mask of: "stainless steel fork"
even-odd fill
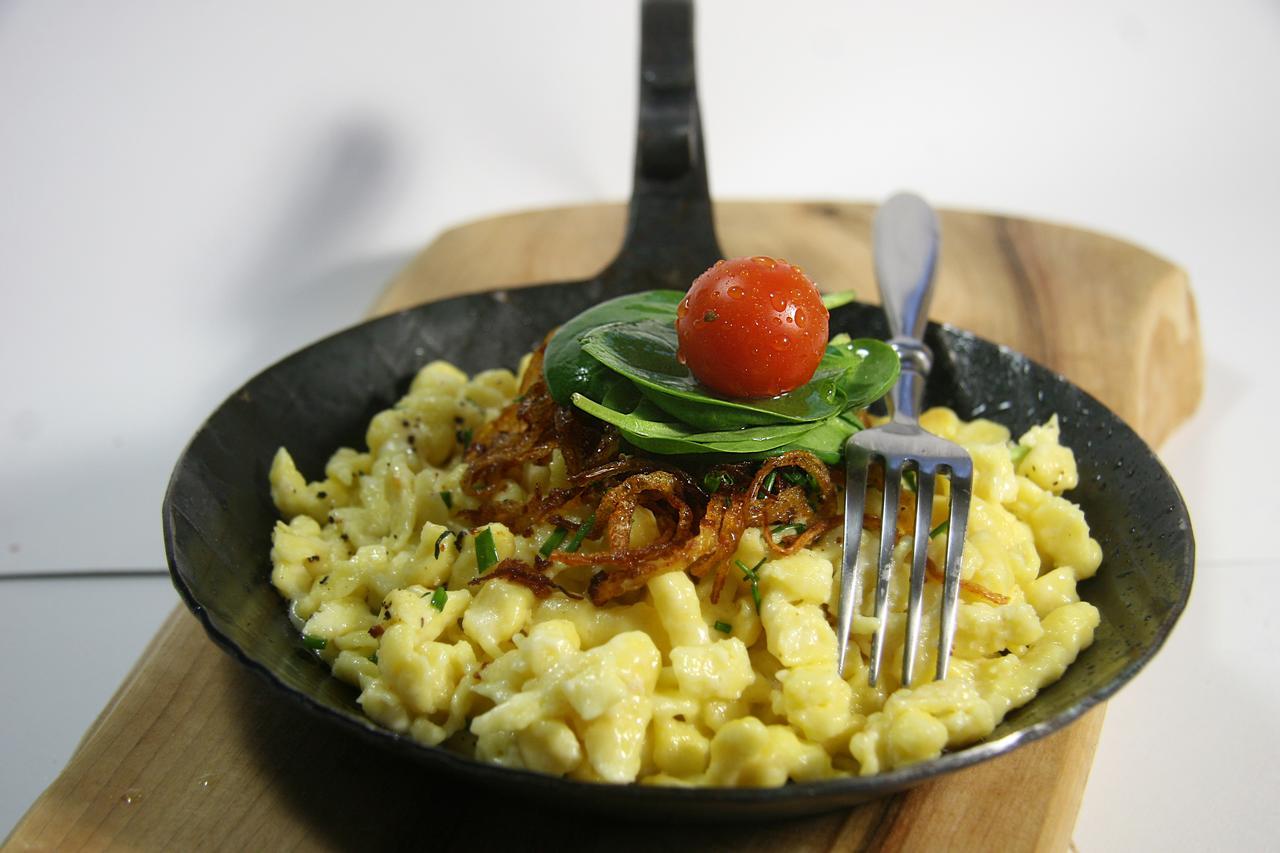
[[[921,338],[926,325],[939,244],[937,217],[927,203],[918,196],[903,193],[888,199],[875,215],[873,239],[876,275],[894,346],[902,363],[900,378],[888,396],[891,418],[886,424],[851,435],[846,444],[846,497],[837,636],[838,668],[843,677],[853,613],[861,598],[857,560],[864,519],[868,468],[878,458],[884,465],[883,507],[873,616],[878,620],[872,644],[868,676],[870,685],[876,685],[885,651],[890,584],[896,540],[899,499],[905,475],[914,472],[917,503],[903,654],[902,685],[911,685],[921,630],[924,584],[936,478],[945,471],[950,477],[950,499],[936,674],[939,680],[946,675],[956,625],[961,557],[972,489],[972,460],[963,448],[924,431],[917,422],[925,380],[931,367],[932,354]]]

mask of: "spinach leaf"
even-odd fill
[[[664,455],[692,455],[712,453],[736,456],[743,460],[763,458],[794,449],[808,450],[824,461],[835,464],[842,458],[844,440],[863,427],[854,415],[837,415],[817,423],[783,424],[714,432],[697,432],[686,424],[671,420],[649,401],[642,401],[633,411],[626,413],[601,405],[581,395],[575,395],[572,402],[584,411],[616,426],[625,440],[640,449]]]
[[[685,294],[672,290],[651,290],[619,297],[599,304],[581,313],[559,328],[548,343],[544,356],[544,373],[550,393],[559,404],[568,405],[574,393],[581,393],[595,400],[602,400],[611,388],[618,384],[615,375],[598,361],[582,351],[580,341],[584,334],[603,324],[653,319],[674,323],[676,307]]]
[[[838,292],[822,294],[821,299],[822,303],[829,311],[855,301],[857,296],[851,291],[838,291]]]
[[[572,403],[585,412],[617,427],[625,439],[641,449],[660,454],[698,454],[711,452],[734,454],[767,453],[815,428],[812,423],[760,426],[720,431],[704,431],[673,419],[650,401],[642,400],[631,412],[623,412],[595,402],[582,395],[575,395]]]
[[[806,385],[774,398],[745,400],[720,398],[696,380],[676,358],[677,336],[673,326],[654,319],[631,323],[613,323],[593,330],[582,336],[582,349],[639,387],[644,396],[678,420],[703,430],[720,430],[785,422],[800,423],[822,421],[850,408],[862,408],[882,396],[894,384],[899,370],[899,358],[888,345],[875,339],[852,339],[842,334],[832,339],[812,379]]]
[[[840,385],[846,401],[846,409],[862,409],[884,396],[894,386],[900,371],[900,360],[896,352],[885,342],[875,339],[851,339],[846,335],[840,334],[830,340],[824,360],[829,357],[843,360],[848,366]]]
[[[623,438],[639,449],[666,455],[723,455],[739,460],[763,458],[794,449],[808,450],[830,464],[840,462],[846,438],[862,428],[854,413],[884,395],[896,380],[900,366],[896,354],[883,342],[840,334],[831,339],[812,379],[802,387],[770,399],[723,399],[701,385],[677,359],[676,309],[684,294],[668,290],[634,294],[603,302],[572,319],[551,337],[544,358],[544,373],[553,398],[562,404],[570,403],[619,429]],[[852,293],[824,296],[824,303],[833,308],[852,301]]]
[[[759,399],[729,399],[720,397],[700,383],[676,357],[678,338],[673,323],[660,320],[608,324],[586,333],[581,340],[582,349],[605,365],[636,384],[649,399],[678,419],[705,430],[725,429],[742,426],[787,422],[813,422],[833,415],[847,407],[841,391],[842,377],[852,364],[844,352],[822,360],[810,383],[778,397]]]
[[[827,464],[837,464],[843,459],[844,445],[849,436],[864,429],[861,423],[851,411],[823,421],[786,444],[769,452],[755,455],[761,458],[792,450],[808,450]]]

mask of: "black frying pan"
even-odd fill
[[[326,665],[305,648],[270,580],[270,532],[277,517],[266,479],[274,450],[287,445],[303,471],[316,477],[334,448],[361,445],[368,419],[400,398],[420,365],[445,357],[468,371],[515,364],[551,328],[603,299],[641,289],[686,286],[721,255],[714,236],[702,149],[692,56],[692,15],[688,1],[650,0],[643,9],[639,135],[629,225],[620,257],[591,281],[549,285],[447,299],[371,321],[327,338],[269,367],[228,398],[198,431],[177,463],[163,506],[164,537],[172,576],[179,593],[218,644],[306,710],[352,734],[420,759],[427,773],[444,772],[576,809],[587,808],[638,817],[754,818],[814,812],[875,798],[1003,753],[1062,728],[1125,684],[1161,646],[1185,604],[1192,583],[1194,544],[1186,509],[1174,484],[1151,450],[1106,407],[1061,377],[1015,353],[958,330],[932,325],[926,337],[936,356],[925,401],[952,406],[963,417],[991,411],[1016,434],[1058,412],[1065,442],[1077,452],[1082,483],[1071,497],[1081,504],[1106,557],[1098,575],[1080,586],[1081,596],[1099,607],[1103,619],[1094,641],[1063,678],[1003,722],[986,742],[919,764],[876,776],[764,789],[679,789],[582,783],[484,765],[379,728],[363,715],[352,688],[332,677]],[[831,331],[883,337],[888,333],[880,309],[854,304],[832,311]]]

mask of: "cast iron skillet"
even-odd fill
[[[1056,412],[1062,420],[1064,441],[1077,451],[1082,483],[1074,493],[1106,555],[1101,570],[1079,590],[1103,615],[1095,640],[1062,679],[1005,720],[985,742],[930,761],[873,777],[791,785],[778,789],[682,789],[588,784],[484,765],[379,728],[361,713],[354,690],[331,676],[325,664],[305,649],[269,579],[270,530],[278,516],[268,494],[268,465],[278,446],[288,446],[304,473],[318,476],[329,454],[339,446],[361,446],[368,419],[400,398],[420,365],[445,357],[468,371],[515,364],[549,329],[603,299],[648,287],[683,287],[720,256],[711,222],[694,81],[691,8],[681,0],[645,2],[642,19],[640,123],[629,229],[620,256],[595,279],[447,299],[368,322],[314,344],[267,369],[229,397],[198,431],[176,465],[163,507],[164,536],[172,577],[180,594],[219,645],[305,708],[348,732],[419,758],[425,767],[567,806],[638,816],[708,819],[766,817],[814,812],[876,798],[1000,754],[1060,729],[1125,684],[1161,646],[1185,604],[1192,581],[1194,545],[1185,506],[1164,468],[1134,432],[1097,401],[1061,377],[1015,353],[955,329],[931,325],[926,337],[937,358],[925,396],[930,403],[950,405],[963,417],[992,412],[1016,434]],[[887,336],[880,310],[855,304],[832,312],[832,332]]]

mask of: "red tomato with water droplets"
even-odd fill
[[[810,381],[823,355],[828,338],[828,313],[814,284],[799,267],[771,258],[760,256],[721,261],[697,278],[677,309],[678,357],[704,385],[726,396],[742,398],[777,396]]]

